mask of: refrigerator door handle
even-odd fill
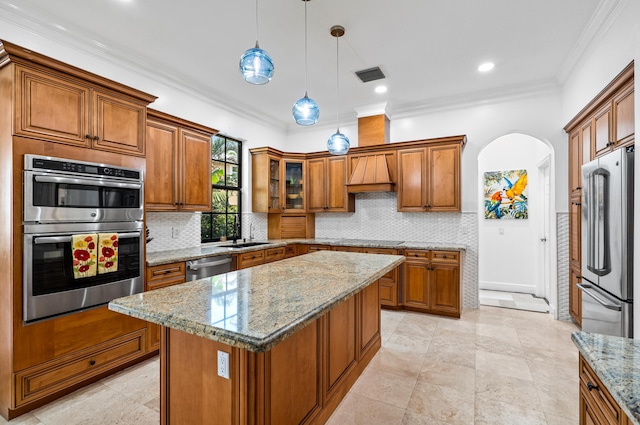
[[[588,295],[595,300],[600,304],[606,308],[611,310],[622,311],[622,306],[620,305],[612,304],[603,299],[595,294],[594,291],[589,290],[592,288],[590,285],[580,284],[575,284],[584,294]]]
[[[609,173],[605,169],[599,168],[590,174],[589,179],[589,184],[591,189],[589,194],[588,217],[588,260],[587,269],[599,276],[603,276],[607,274],[611,271],[610,263],[609,244],[609,221],[608,212],[609,204],[608,177]]]

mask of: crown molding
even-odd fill
[[[629,0],[603,0],[598,2],[598,6],[569,53],[556,74],[556,77],[561,86],[565,84],[574,71],[577,65],[583,61],[591,47],[597,44],[604,36],[627,4]]]

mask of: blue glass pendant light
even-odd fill
[[[266,84],[272,79],[274,71],[274,65],[272,60],[268,53],[259,47],[258,38],[258,2],[256,1],[256,46],[247,50],[244,53],[241,57],[239,65],[240,71],[244,79],[250,84],[259,85]]]
[[[334,155],[344,155],[348,152],[350,145],[349,139],[344,134],[340,133],[339,126],[339,46],[338,39],[345,34],[345,28],[339,25],[334,25],[330,31],[332,36],[336,37],[337,53],[336,70],[337,68],[337,113],[336,111],[337,119],[337,131],[328,139],[327,146],[329,152]]]
[[[293,116],[297,124],[305,126],[313,125],[317,122],[319,115],[319,108],[316,102],[312,99],[308,97],[307,90],[307,70],[308,66],[307,51],[307,2],[311,0],[302,0],[305,4],[305,95],[294,104],[292,110]]]

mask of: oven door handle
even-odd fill
[[[34,237],[33,242],[35,244],[59,243],[71,242],[73,236],[44,236]],[[141,232],[129,232],[127,233],[118,233],[118,238],[121,239],[139,237],[141,236]]]
[[[98,180],[65,177],[42,175],[36,175],[34,178],[36,182],[52,183],[75,184],[82,185],[101,186],[130,189],[141,189],[142,185],[138,183],[124,183],[114,182],[102,179]]]

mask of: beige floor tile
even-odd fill
[[[478,370],[476,372],[476,398],[478,396],[495,400],[527,409],[542,411],[542,405],[536,389],[530,380],[525,380],[497,374],[493,372]]]
[[[527,361],[523,358],[489,352],[478,350],[476,353],[476,369],[530,381],[534,381],[533,380]]]
[[[428,355],[424,362],[418,378],[418,382],[426,383],[451,388],[463,393],[467,393],[473,395],[475,392],[475,369],[471,367],[461,366],[456,364],[433,361]]]
[[[476,359],[475,348],[470,348],[450,347],[446,345],[432,345],[429,348],[426,357],[432,361],[455,364],[468,367],[475,368],[475,361]]]
[[[423,336],[409,335],[395,332],[386,339],[382,341],[382,346],[391,349],[398,351],[418,353],[425,354],[428,350],[432,340],[432,336]]]
[[[545,414],[547,420],[547,424],[550,425],[579,425],[579,419],[575,418],[569,418],[561,417],[556,415],[548,414],[549,413]]]
[[[416,378],[420,372],[425,357],[425,353],[416,353],[399,351],[383,347],[382,347],[374,357],[368,367],[373,369],[380,370],[396,374],[397,375]]]
[[[434,334],[438,326],[439,320],[433,316],[416,313],[412,313],[406,315],[401,321],[395,331],[395,333],[420,337],[432,337]]]
[[[568,369],[573,368],[577,371],[578,357],[578,351],[576,347],[556,347],[547,343],[543,346],[537,345],[529,345],[523,344],[522,349],[527,360],[546,362],[546,363],[565,367]]]
[[[161,397],[157,396],[155,398],[144,404],[147,408],[160,412],[160,398]]]
[[[486,336],[490,337],[506,342],[514,342],[519,340],[518,334],[516,330],[513,326],[509,324],[501,325],[490,324],[484,323],[478,323],[476,330],[477,335]]]
[[[471,350],[475,349],[475,335],[470,334],[467,332],[463,332],[447,329],[437,328],[432,341],[432,346],[436,346],[445,347],[450,350]]]
[[[326,423],[326,425],[401,425],[405,409],[390,405],[379,401],[373,400],[355,393],[350,392],[343,400],[336,410]]]
[[[6,421],[1,415],[0,418],[0,425],[10,424],[11,425],[44,425],[40,420],[35,417],[30,413],[28,413],[21,416],[10,421]]]
[[[424,423],[469,424],[473,424],[474,420],[474,398],[466,392],[460,392],[454,389],[449,388],[424,382],[417,382],[409,403],[407,407],[407,410],[424,418],[424,422],[412,422],[415,423]],[[407,420],[404,423],[412,423]],[[409,415],[414,418],[416,415]]]
[[[438,329],[453,330],[459,332],[465,332],[475,334],[476,332],[476,324],[475,320],[467,320],[451,318],[441,318],[438,323]]]
[[[475,345],[477,350],[502,354],[524,358],[524,354],[519,340],[511,340],[507,341],[505,340],[483,335],[476,335],[476,343]]]
[[[103,384],[117,391],[138,404],[143,405],[157,397],[160,391],[159,379],[160,375],[159,361],[152,363],[141,363],[103,380]]]
[[[543,361],[527,360],[534,382],[538,386],[555,384],[559,380],[571,382],[577,386],[579,385],[578,366],[578,361],[572,367],[560,366]]]
[[[464,424],[464,422],[445,422],[433,419],[433,418],[413,412],[409,410],[406,410],[402,423],[402,425],[448,425],[452,423],[457,423]],[[469,423],[472,424],[473,422]]]
[[[578,418],[579,408],[579,385],[576,379],[566,379],[561,376],[554,382],[545,382],[541,384],[536,383],[536,388],[543,407],[544,412],[562,417],[573,418]]]
[[[513,405],[478,395],[475,401],[475,425],[547,425],[547,421],[543,412],[529,409],[519,406]]]
[[[380,401],[404,409],[407,405],[411,396],[417,377],[409,377],[371,368],[367,368],[352,388],[351,392],[355,393],[373,400]]]

